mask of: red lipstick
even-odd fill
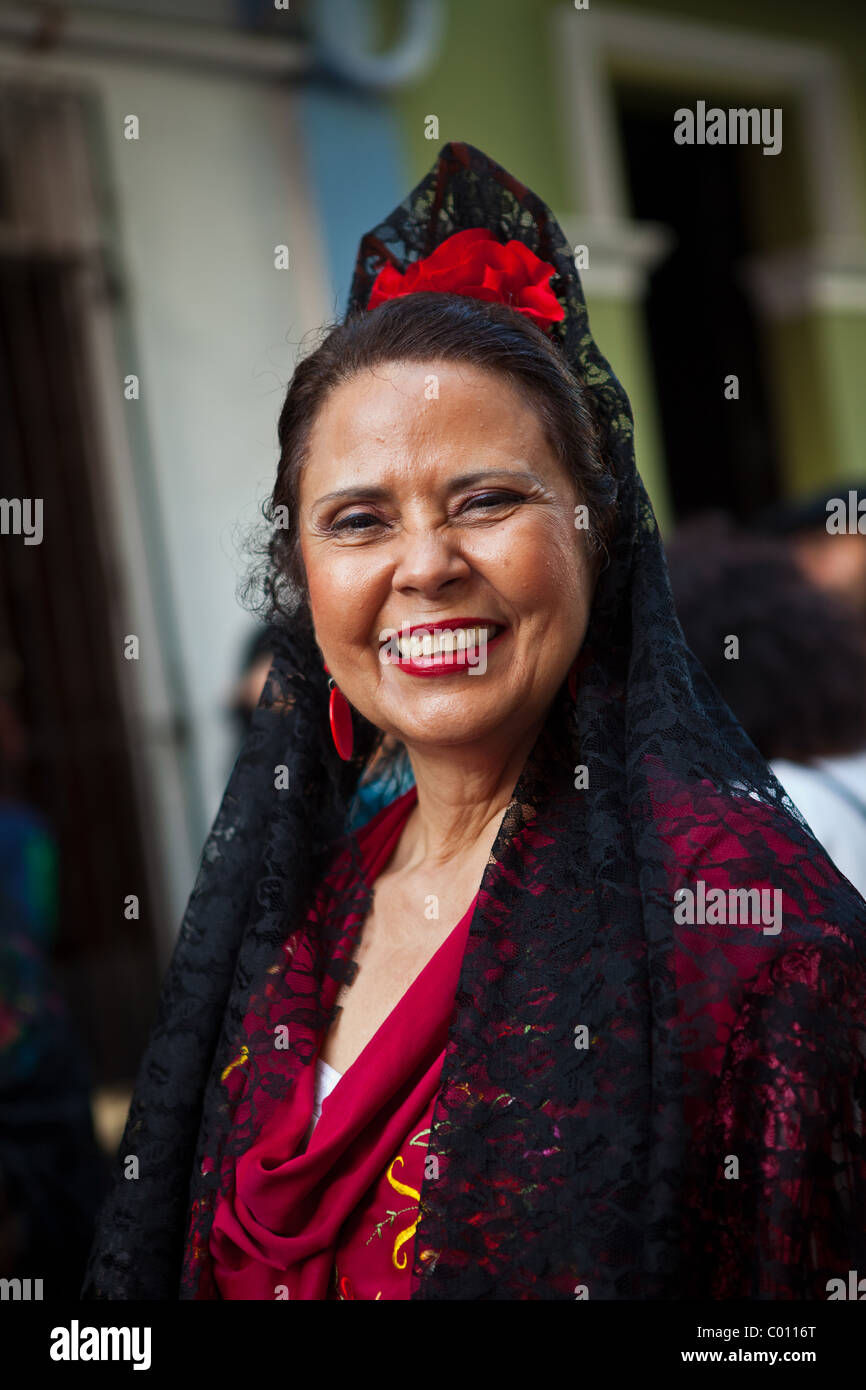
[[[384,664],[393,665],[410,675],[423,677],[478,673],[483,674],[486,669],[488,653],[502,641],[509,631],[507,627],[485,618],[469,617],[457,617],[404,625],[399,629],[385,629],[386,635],[380,646],[380,657]],[[484,635],[481,640],[461,649],[439,651],[429,656],[403,656],[399,650],[398,638],[408,638],[415,634],[432,635],[439,631],[480,628],[493,633],[491,637]]]

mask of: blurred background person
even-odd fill
[[[77,1298],[95,1218],[107,1182],[107,1163],[96,1142],[90,1105],[90,1073],[87,1060],[53,976],[51,957],[57,918],[57,851],[51,827],[42,815],[18,796],[16,774],[26,755],[26,732],[8,695],[0,694],[0,1278],[41,1279],[43,1299]],[[5,648],[0,664],[8,676],[14,655]]]
[[[665,544],[676,606],[686,640],[839,869],[866,897],[866,641],[855,604],[846,594],[815,584],[785,541],[746,534],[721,514],[711,514],[685,522]]]
[[[842,596],[854,607],[866,631],[866,482],[855,483],[838,480],[804,500],[779,502],[761,511],[753,520],[750,529],[786,541],[805,573],[819,586]]]
[[[270,629],[260,624],[248,636],[242,650],[237,677],[228,694],[226,712],[236,730],[238,748],[249,731],[253,713],[258,704],[271,666],[273,653],[273,641]]]
[[[381,809],[413,784],[414,778],[403,744],[388,734],[372,755],[368,768],[359,785],[347,825],[348,829],[357,829],[368,821]],[[247,733],[271,666],[274,643],[272,629],[266,625],[259,625],[248,637],[243,649],[237,678],[229,693],[226,710],[237,730],[239,749]]]

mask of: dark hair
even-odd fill
[[[300,476],[307,458],[312,425],[332,389],[363,371],[388,362],[441,360],[467,363],[504,375],[538,413],[549,442],[573,480],[588,517],[587,536],[591,551],[606,551],[614,525],[610,469],[602,457],[598,431],[586,389],[574,375],[555,343],[525,316],[499,303],[487,303],[452,294],[418,292],[351,315],[345,322],[324,330],[328,336],[296,367],[279,419],[278,432],[280,451],[276,483],[262,513],[273,528],[266,548],[269,560],[263,580],[271,621],[279,615],[296,622],[310,619],[297,524]]]
[[[667,561],[679,619],[687,642],[765,759],[784,758],[799,762],[858,751],[866,744],[866,654],[860,621],[841,598],[817,588],[800,568],[785,542],[739,533],[723,515],[712,513],[685,522],[666,544]],[[740,639],[739,659],[725,659],[725,639],[732,633]]]

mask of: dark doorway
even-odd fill
[[[74,263],[23,254],[0,258],[0,449],[3,498],[43,499],[42,543],[25,544],[20,534],[0,537],[0,639],[6,671],[16,672],[2,693],[23,733],[23,754],[4,770],[4,795],[41,817],[54,848],[56,867],[55,969],[78,1033],[90,1055],[94,1085],[134,1078],[155,1010],[158,970],[140,812],[119,685],[117,639],[108,617],[117,573],[98,488],[93,450],[92,399],[73,284]],[[126,921],[123,902],[132,893],[140,898],[140,919]]]
[[[654,374],[674,518],[709,508],[725,508],[741,521],[779,496],[778,451],[771,416],[758,324],[740,275],[743,258],[756,249],[750,239],[743,165],[744,151],[738,146],[677,145],[673,139],[675,109],[696,104],[687,97],[624,85],[617,91],[617,107],[633,214],[638,220],[655,221],[671,229],[676,240],[671,252],[650,277],[646,308]],[[725,378],[738,377],[739,400],[725,399]],[[713,98],[712,104],[726,108],[744,105],[741,100]]]

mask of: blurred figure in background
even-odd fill
[[[89,1065],[52,978],[50,958],[57,924],[57,852],[53,834],[41,815],[18,795],[17,773],[26,758],[26,732],[9,695],[0,690],[0,1278],[43,1279],[43,1299],[77,1298],[97,1211],[107,1185],[107,1164],[96,1143],[91,1109]],[[9,670],[10,654],[6,650],[4,670]]]
[[[722,514],[710,513],[684,523],[666,543],[668,566],[678,614],[688,643],[841,872],[866,896],[866,632],[856,600],[834,584],[819,588],[786,541],[739,532]],[[739,657],[726,656],[732,635],[739,640]]]
[[[242,743],[249,730],[253,713],[257,706],[272,663],[273,643],[270,627],[258,625],[251,634],[243,648],[238,676],[228,696],[227,712],[237,729],[238,744]]]
[[[857,486],[843,480],[804,501],[779,503],[759,513],[749,528],[756,533],[775,537],[787,543],[806,574],[820,587],[842,596],[855,608],[866,632],[866,481]]]
[[[411,766],[402,743],[386,734],[380,748],[376,749],[359,784],[346,829],[356,830],[365,824],[384,806],[407,790],[414,782]],[[273,638],[271,627],[259,626],[252,633],[243,650],[238,677],[229,695],[227,711],[237,727],[239,746],[248,733],[254,711],[258,704],[272,662]]]

